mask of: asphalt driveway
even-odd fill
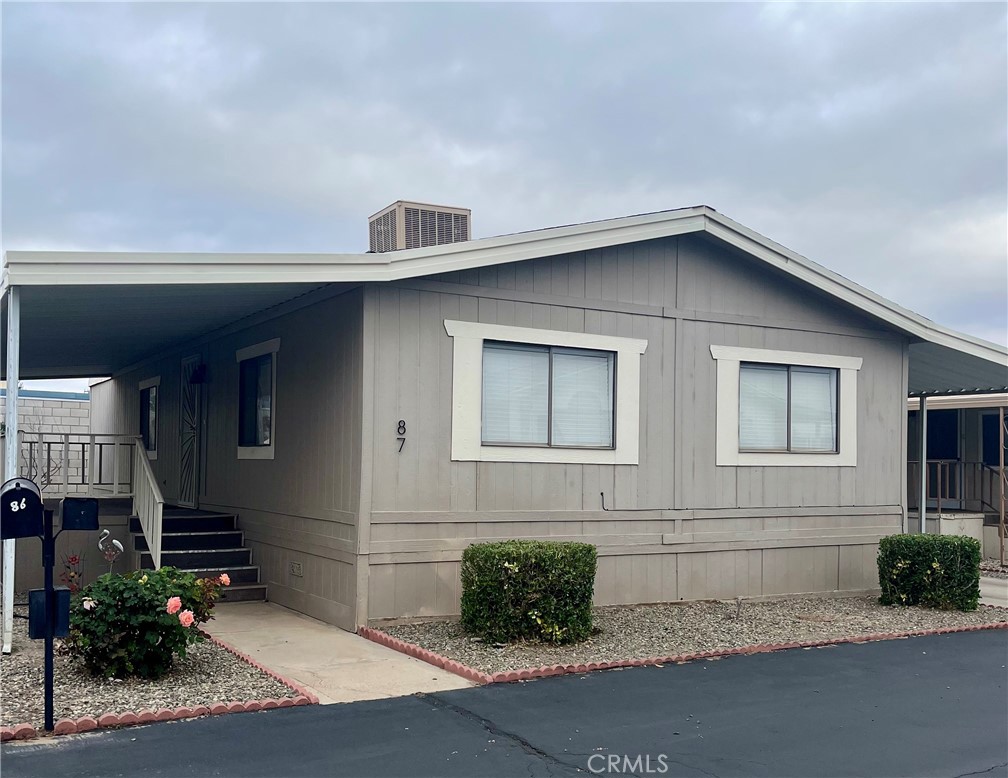
[[[699,776],[1007,776],[1008,764],[1008,631],[988,631],[701,661],[679,666],[629,669],[392,699],[241,714],[56,739],[44,744],[4,745],[2,756],[3,776],[541,776],[581,774]]]

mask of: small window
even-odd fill
[[[742,363],[739,373],[739,451],[766,452],[832,453],[838,452],[838,369],[828,368]]]
[[[483,352],[482,444],[606,449],[614,447],[614,377],[615,355],[611,352],[485,341]]]
[[[239,362],[239,439],[238,443],[240,447],[269,447],[272,442],[273,353],[268,353]]]
[[[149,452],[157,451],[157,423],[158,401],[158,387],[155,383],[140,389],[140,406],[139,411],[140,433],[144,448]]]

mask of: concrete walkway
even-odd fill
[[[204,628],[212,635],[226,642],[280,674],[307,687],[317,695],[323,704],[395,697],[418,693],[466,688],[474,685],[464,679],[335,627],[272,603],[262,602],[219,603],[214,610],[215,618]]]
[[[1002,579],[991,577],[981,576],[980,581],[980,600],[981,604],[1008,608],[1008,579]]]

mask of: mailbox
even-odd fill
[[[39,486],[29,479],[15,478],[7,481],[0,488],[0,539],[5,540],[17,538],[39,536],[43,535],[43,503]]]
[[[46,635],[46,627],[45,590],[41,589],[29,590],[29,639],[44,639]],[[67,636],[69,632],[70,592],[69,587],[54,587],[53,595],[54,605],[53,637],[61,638]]]
[[[98,501],[93,498],[81,498],[67,497],[62,500],[61,520],[63,530],[95,530],[99,529],[98,516]]]

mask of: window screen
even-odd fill
[[[740,369],[739,400],[739,451],[776,451],[832,453],[838,451],[838,373],[837,369],[755,364],[741,364]]]
[[[482,439],[485,444],[611,448],[614,444],[614,354],[607,352],[486,342],[483,354]]]

